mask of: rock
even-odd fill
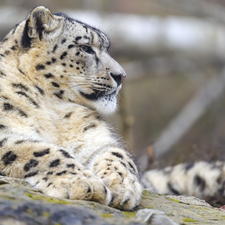
[[[193,196],[176,196],[168,195],[167,197],[171,199],[173,199],[177,200],[181,203],[184,203],[188,205],[195,205],[204,206],[211,207],[210,204],[208,204],[205,200],[199,199]]]
[[[215,224],[220,225],[225,224],[225,214],[221,209],[211,207],[210,205],[202,200],[198,199],[194,197],[174,196],[169,196],[161,195],[151,191],[144,190],[141,203],[138,209],[145,208],[151,209],[158,210],[165,212],[167,216],[175,222],[179,224],[185,225],[192,224],[199,225],[208,224],[212,225]]]
[[[137,219],[140,221],[145,222],[147,224],[162,225],[160,224],[173,225],[177,225],[177,223],[176,223],[171,219],[163,212],[158,210],[148,209],[142,209],[137,211],[136,218]]]
[[[196,224],[225,224],[225,213],[221,210],[212,207],[203,201],[193,197],[173,196],[166,196],[158,194],[154,192],[147,191],[143,191],[143,195],[141,203],[134,211],[130,212],[121,211],[95,202],[77,200],[75,201],[54,198],[43,194],[37,190],[32,188],[28,183],[23,180],[5,177],[0,177],[0,217],[1,225],[84,225],[115,225],[119,224],[130,225],[140,225],[149,224],[153,225],[168,224],[192,224],[193,221]]]
[[[28,183],[23,180],[5,177],[0,177],[0,217],[1,225],[16,225],[14,224],[23,225],[80,225],[84,224],[91,225],[112,225],[116,224],[135,225],[141,225],[145,223],[127,219],[130,217],[134,217],[134,213],[132,212],[123,213],[122,211],[94,202],[82,201],[75,201],[53,198],[43,194],[37,190],[32,188]]]

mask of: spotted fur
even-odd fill
[[[8,176],[26,179],[31,185],[49,195],[62,198],[89,200],[95,201],[121,209],[130,210],[139,204],[142,190],[138,180],[138,172],[132,158],[115,136],[101,115],[114,113],[116,106],[116,96],[126,75],[121,67],[108,53],[110,42],[107,36],[99,30],[81,22],[73,19],[62,13],[53,14],[47,9],[41,6],[34,9],[25,21],[18,24],[0,43],[0,173]]]
[[[168,167],[162,170],[152,170],[145,173],[142,178],[142,182],[145,188],[149,189],[154,190],[162,194],[179,195],[195,196],[202,199],[219,198],[225,195],[225,166],[224,162],[216,161],[218,162],[207,162],[202,161],[194,163],[187,163],[179,164],[173,167]]]

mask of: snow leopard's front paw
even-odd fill
[[[110,191],[101,179],[95,175],[94,175],[92,171],[85,169],[81,170],[76,170],[72,172],[66,171],[65,170],[61,172],[55,173],[52,174],[48,172],[44,178],[36,177],[36,179],[41,180],[35,187],[39,189],[47,195],[59,198],[64,198],[74,200],[84,200],[95,201],[107,205],[110,203],[112,197]]]
[[[138,180],[138,172],[136,166],[128,154],[122,151],[115,150],[103,154],[96,162],[94,165],[93,170],[97,176],[101,177],[101,178],[110,190],[112,194],[112,198],[110,206],[120,209],[125,210],[131,210],[139,204],[141,199],[142,192],[142,188]]]

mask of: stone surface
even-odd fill
[[[49,197],[32,188],[29,184],[22,180],[4,177],[0,177],[0,217],[1,225],[28,225],[32,224],[37,225],[91,225],[115,225],[119,224],[130,225],[137,225],[150,224],[155,225],[166,224],[162,221],[168,220],[172,224],[214,224],[225,225],[225,214],[222,210],[216,209],[212,207],[203,201],[192,197],[174,196],[168,196],[160,195],[154,192],[144,191],[141,203],[133,212],[124,212],[95,202],[83,201],[73,201]],[[149,210],[140,211],[143,209],[147,209]],[[163,219],[159,217],[163,215]]]
[[[147,224],[162,225],[160,224],[173,225],[179,225],[176,223],[171,219],[168,216],[167,217],[165,212],[159,210],[149,209],[141,209],[137,211],[135,218],[142,222],[145,222]]]
[[[143,191],[143,195],[141,203],[138,208],[147,208],[159,210],[165,212],[167,216],[168,216],[175,222],[179,224],[185,225],[192,224],[198,225],[207,224],[213,225],[214,224],[221,225],[225,225],[225,214],[222,210],[212,207],[203,201],[193,197],[175,196],[166,196],[158,194],[154,192],[150,192],[146,191]]]

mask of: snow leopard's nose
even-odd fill
[[[125,72],[124,74],[120,73],[122,74],[116,74],[110,73],[110,75],[114,80],[117,84],[118,86],[123,82],[126,77],[126,76]]]

